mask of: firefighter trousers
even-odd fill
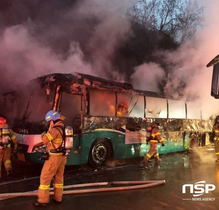
[[[157,147],[157,143],[153,142],[150,142],[150,149],[146,155],[144,157],[143,162],[146,163],[147,163],[148,160],[153,156],[155,160],[155,161],[159,161],[159,159],[160,161]]]
[[[53,182],[54,186],[54,199],[59,202],[63,201],[62,200],[63,192],[63,179],[65,166],[67,161],[67,157],[62,155],[51,155],[48,160],[46,160],[43,166],[40,177],[40,185],[38,191],[38,200],[36,200],[40,203],[49,203],[49,198],[50,198],[49,194],[50,186],[52,179],[54,178]]]
[[[9,170],[13,169],[12,168],[11,161],[11,147],[4,149],[0,149],[0,179],[1,177],[1,167],[3,163],[5,168],[5,169],[7,173],[8,176],[9,174]]]

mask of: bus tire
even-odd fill
[[[110,154],[110,148],[111,148],[109,143],[108,140],[102,139],[100,140],[96,140],[91,146],[89,156],[89,163],[91,166],[96,168],[97,167],[103,166],[108,158],[109,158]]]

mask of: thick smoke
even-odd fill
[[[107,75],[110,76],[112,67],[110,61],[117,43],[124,39],[130,28],[129,22],[123,16],[126,10],[129,1],[105,1],[101,0],[61,1],[56,0],[50,1],[44,1],[38,0],[28,1],[24,0],[20,2],[3,1],[0,11],[0,26],[1,30],[0,39],[0,64],[1,76],[0,93],[12,90],[22,83],[25,83],[31,79],[50,73],[60,72],[65,73],[78,72],[96,75],[103,77]],[[85,51],[87,56],[83,56]]]
[[[83,61],[83,54],[80,48],[77,43],[72,42],[69,48],[68,55],[66,59],[59,58],[49,47],[42,46],[35,38],[30,35],[26,27],[22,25],[14,26],[5,29],[0,40],[1,58],[0,65],[2,70],[6,73],[2,75],[6,80],[4,85],[11,84],[13,89],[15,84],[20,84],[29,80],[37,76],[40,76],[49,73],[64,71],[72,71],[72,67],[73,65],[75,70],[81,69],[85,72],[91,72],[91,66]]]
[[[158,64],[154,63],[150,63],[146,64],[146,63],[142,65],[135,68],[135,72],[131,77],[131,78],[133,82],[133,86],[138,88],[138,89],[150,91],[159,92],[159,88],[158,85],[161,80],[162,82],[162,80],[165,75],[163,70]]]
[[[18,1],[2,0],[0,6],[0,70],[1,74],[0,93],[14,89],[19,85],[32,79],[49,73],[60,72],[66,73],[75,72],[80,72],[105,77],[123,80],[123,75],[116,74],[111,63],[112,56],[118,43],[123,41],[131,33],[130,24],[127,18],[124,18],[127,8],[130,7],[131,1],[123,0],[118,1],[116,0],[52,0],[48,1],[34,0],[29,1],[25,0]],[[131,77],[134,88],[154,91],[158,91],[158,88],[162,79],[166,79],[165,93],[171,97],[187,101],[195,100],[202,105],[204,112],[202,117],[208,117],[219,112],[218,101],[210,96],[210,88],[212,68],[206,68],[206,64],[215,56],[218,54],[218,31],[217,26],[219,3],[215,0],[208,1],[206,0],[201,0],[205,8],[205,18],[204,27],[198,30],[196,35],[196,39],[188,42],[179,49],[178,52],[170,53],[165,52],[167,63],[169,63],[170,71],[166,78],[164,77],[165,72],[158,64],[148,63],[136,67],[135,72]]]
[[[219,111],[219,101],[210,96],[211,90],[212,67],[206,69],[206,64],[218,54],[219,54],[219,44],[218,39],[219,33],[219,29],[217,25],[219,5],[217,0],[211,0],[210,2],[206,0],[202,0],[201,2],[204,6],[205,12],[205,19],[202,23],[202,27],[198,29],[194,39],[181,46],[177,52],[159,52],[166,55],[166,61],[169,65],[169,73],[166,79],[166,86],[164,87],[164,91],[166,95],[178,99],[185,101],[195,101],[201,104],[203,112],[202,113],[203,118],[208,118],[213,115],[218,115]],[[138,79],[146,77],[146,73],[145,73],[143,77],[142,72],[147,72],[148,72],[147,64],[142,64],[144,65],[137,67],[134,75],[139,75],[139,78],[133,77],[134,80],[142,83],[133,83],[139,84],[137,88],[143,89],[147,88],[146,82]],[[151,73],[148,74],[153,74],[153,72],[157,72],[157,67],[155,63],[153,68],[150,63]],[[151,76],[151,86],[157,86],[157,80],[154,80]],[[159,80],[159,75],[162,76],[161,72],[157,77]]]
[[[202,114],[204,118],[210,117],[212,115],[218,115],[219,111],[219,101],[210,96],[211,88],[212,67],[206,69],[206,64],[214,57],[219,53],[219,43],[217,40],[217,38],[219,31],[216,26],[216,21],[218,18],[218,12],[219,7],[218,2],[214,0],[209,4],[209,1],[204,0],[203,3],[205,6],[205,20],[203,23],[203,27],[198,30],[196,34],[196,40],[191,40],[191,42],[186,44],[182,46],[176,54],[169,53],[168,58],[170,60],[174,60],[181,62],[181,66],[173,71],[172,77],[179,78],[184,78],[186,82],[186,86],[185,91],[183,95],[183,100],[195,100],[201,103],[202,108],[203,112]],[[175,85],[175,80],[172,80],[167,83],[165,90],[166,92],[171,91],[168,89]]]

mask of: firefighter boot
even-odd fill
[[[37,200],[34,204],[33,202],[34,206],[39,207],[44,207],[48,204],[46,203],[39,203]]]
[[[159,156],[155,156],[154,158],[156,162],[157,163],[161,162],[161,158],[160,160]]]
[[[146,156],[148,155],[144,156],[143,163],[146,163],[147,165],[148,161],[148,156]]]
[[[54,198],[53,197],[53,202],[57,204],[61,204],[62,202],[63,201],[58,201]]]
[[[10,167],[7,171],[7,175],[8,177],[12,177],[13,173],[11,168]]]

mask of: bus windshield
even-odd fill
[[[50,88],[48,91],[46,88],[42,88],[38,83],[33,83],[30,87],[24,90],[20,94],[17,98],[17,105],[16,114],[13,125],[14,130],[18,133],[40,134],[47,129],[47,124],[45,120],[45,115],[48,111],[52,109],[55,90],[55,88]]]

